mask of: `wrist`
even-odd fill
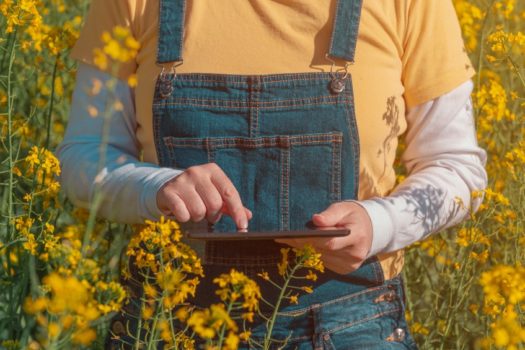
[[[158,195],[160,190],[170,181],[182,173],[184,171],[170,168],[160,168],[152,174],[144,185],[143,200],[144,209],[143,211],[146,219],[157,220],[162,216],[167,216],[159,207],[158,202]]]
[[[360,201],[354,200],[348,200],[364,208],[367,213],[371,223],[372,229],[372,243],[367,258],[378,254],[385,250],[393,239],[395,230],[394,223],[381,198],[376,197],[369,199]]]

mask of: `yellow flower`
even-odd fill
[[[498,315],[504,308],[506,304],[515,305],[525,301],[525,268],[521,266],[496,265],[489,270],[482,273],[480,279],[480,284],[482,285],[485,298],[484,301],[484,312],[493,316]]]
[[[96,331],[90,328],[85,328],[87,329],[80,329],[73,333],[72,338],[73,343],[83,345],[83,346],[87,346],[91,344],[97,337]]]
[[[213,282],[219,285],[220,289],[215,292],[225,302],[235,302],[241,296],[243,297],[242,306],[250,311],[258,310],[258,302],[261,296],[260,290],[257,284],[251,279],[244,274],[233,269],[232,268],[229,274],[222,274],[213,280]]]
[[[270,279],[268,272],[264,271],[261,273],[256,274],[264,280],[269,281]]]
[[[281,252],[282,258],[281,262],[277,265],[278,267],[278,272],[281,276],[285,276],[285,274],[286,274],[289,262],[288,261],[288,256],[290,249],[291,248],[281,248]]]
[[[308,270],[308,274],[304,277],[308,280],[316,281],[318,277],[317,274],[315,274],[312,270]]]
[[[418,322],[414,322],[411,326],[410,329],[412,333],[417,334],[427,335],[430,333],[429,329]]]
[[[53,322],[50,322],[48,326],[48,333],[49,337],[53,338],[57,336],[60,332],[60,327],[57,323]]]
[[[240,340],[238,335],[237,335],[233,332],[229,332],[224,342],[224,349],[227,350],[237,350],[238,348],[239,342]]]
[[[247,330],[244,331],[239,334],[239,338],[244,341],[248,341],[250,339],[251,335],[251,331]]]
[[[316,252],[314,248],[310,245],[306,245],[299,249],[295,248],[293,249],[295,253],[297,258],[304,267],[309,268],[322,272],[324,272],[324,267],[323,263],[321,259],[321,254]]]
[[[117,65],[133,60],[136,56],[140,46],[137,40],[133,38],[131,31],[127,27],[117,26],[113,28],[111,33],[106,31],[102,34],[101,39],[103,44],[103,48],[95,48],[93,52],[94,54],[94,62],[99,68],[103,70],[107,69],[109,60],[113,62]]]
[[[313,290],[311,286],[305,286],[301,287],[301,290],[305,291],[307,293],[313,293]]]
[[[141,316],[143,320],[149,320],[153,316],[154,310],[153,308],[148,306],[144,306],[142,309]]]
[[[226,311],[224,305],[220,304],[213,304],[208,309],[194,311],[189,318],[187,322],[187,325],[192,328],[194,332],[204,339],[213,339],[219,330],[224,326],[229,330],[236,331],[237,327],[234,321],[230,317]]]

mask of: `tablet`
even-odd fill
[[[250,231],[249,229],[232,232],[215,232],[211,226],[206,230],[202,226],[187,230],[185,236],[190,239],[213,241],[244,240],[260,240],[277,239],[298,238],[341,237],[349,235],[352,231],[348,228],[342,227],[321,227],[308,227],[301,230],[279,231]]]

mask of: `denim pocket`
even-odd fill
[[[304,228],[313,214],[324,209],[333,202],[341,199],[341,154],[343,139],[343,132],[318,133],[253,137],[210,137],[198,138],[164,137],[163,141],[169,155],[169,167],[186,168],[192,166],[212,162],[217,163],[232,181],[239,192],[245,206],[252,210],[254,216],[250,222],[250,228],[260,230],[284,230]],[[233,222],[229,217],[225,217],[215,226],[219,231],[236,229]],[[311,198],[310,193],[316,193],[315,199]]]
[[[348,349],[406,349],[417,350],[417,346],[409,332],[404,313],[405,313],[401,282],[399,277],[385,282],[388,288],[373,288],[366,291],[353,301],[343,300],[325,306],[323,312],[323,331],[320,336],[323,349],[329,350]],[[353,316],[342,317],[338,320],[331,315],[335,308],[344,309]],[[400,332],[401,336],[396,336],[396,331]]]

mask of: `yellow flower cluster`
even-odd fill
[[[25,159],[25,164],[27,168],[25,172],[26,177],[34,176],[37,190],[27,195],[24,199],[29,202],[36,196],[42,196],[44,200],[44,205],[47,206],[52,199],[56,201],[56,197],[60,189],[60,185],[56,178],[61,172],[60,165],[58,160],[53,153],[46,149],[35,146],[32,146],[28,154]],[[22,176],[22,172],[18,168],[14,168],[13,172],[17,175]]]
[[[42,22],[42,17],[37,9],[42,5],[42,2],[38,0],[3,0],[0,6],[0,13],[5,17],[7,22],[6,29],[6,33],[12,33],[17,27],[28,28],[39,28]]]
[[[477,48],[478,44],[479,31],[481,28],[481,21],[485,15],[480,8],[470,1],[466,0],[457,0],[454,2],[460,24],[463,29],[463,34],[465,41],[465,46],[469,52],[473,52]]]
[[[16,28],[25,35],[21,43],[21,47],[24,52],[32,49],[37,52],[41,52],[45,48],[54,56],[59,56],[72,47],[78,38],[80,25],[82,20],[80,16],[76,16],[71,20],[59,25],[52,26],[44,23],[42,14],[48,12],[44,7],[43,1],[39,0],[5,0],[0,5],[0,12],[6,19],[7,24],[6,29],[6,33],[14,33]]]
[[[76,344],[89,345],[92,341],[96,339],[96,331],[92,328],[91,323],[100,317],[100,313],[97,307],[97,303],[89,289],[83,282],[78,280],[74,277],[63,277],[56,273],[52,273],[43,279],[43,289],[49,291],[47,295],[34,299],[30,298],[26,299],[24,308],[27,313],[35,315],[39,325],[47,329],[47,333],[46,337],[51,341],[60,336],[62,332],[67,332],[73,330],[71,337],[72,342]]]
[[[180,270],[174,270],[169,266],[167,266],[156,274],[156,279],[158,284],[163,292],[162,303],[167,308],[172,308],[185,302],[190,295],[194,297],[199,281],[200,280],[196,277],[190,279],[186,279],[186,275]]]
[[[294,248],[293,250],[296,255],[296,260],[301,267],[312,269],[320,272],[324,272],[324,265],[321,259],[321,254],[316,252],[312,246],[307,244],[300,248]]]
[[[168,266],[173,262],[180,268],[182,272],[189,273],[199,276],[203,275],[202,265],[194,250],[180,241],[182,236],[179,225],[174,220],[166,220],[163,216],[157,223],[146,219],[145,224],[138,234],[133,237],[130,242],[127,249],[127,255],[135,258],[134,262],[138,268],[142,269],[146,268],[155,273],[159,271],[163,267]]]
[[[242,296],[241,307],[247,309],[248,312],[244,314],[244,318],[253,321],[253,313],[258,310],[259,300],[261,297],[261,293],[259,287],[256,282],[249,278],[244,274],[233,269],[232,269],[229,274],[223,274],[213,280],[214,283],[218,284],[219,288],[216,293],[224,303],[228,303],[237,304]]]
[[[505,308],[517,306],[525,300],[525,267],[521,266],[496,265],[491,269],[482,273],[480,279],[480,284],[482,285],[484,293],[484,312],[489,315],[496,316],[500,314]]]
[[[210,340],[215,338],[223,327],[230,332],[230,340],[226,341],[227,349],[237,349],[239,338],[235,334],[238,328],[235,322],[231,318],[228,312],[223,304],[214,304],[203,310],[199,310],[193,311],[187,322],[188,326],[190,326],[194,332],[200,336],[201,338]],[[234,345],[236,346],[228,346],[228,344]]]
[[[520,323],[520,318],[513,308],[509,308],[504,311],[501,319],[490,324],[491,334],[480,341],[480,344],[483,349],[491,349],[495,346],[496,348],[510,350],[517,350],[522,348],[521,345],[525,343],[525,328],[522,327]]]
[[[116,26],[111,33],[107,32],[104,32],[101,39],[104,46],[101,48],[95,48],[93,52],[94,56],[94,63],[102,70],[107,70],[109,66],[110,62],[114,65],[109,68],[118,70],[120,65],[135,59],[140,46],[139,42],[134,38],[128,27]],[[137,82],[136,75],[132,75],[127,79],[130,86],[136,86]]]
[[[491,54],[487,54],[487,59],[491,64],[499,60],[505,60],[511,58],[510,55],[516,55],[525,52],[525,34],[519,31],[515,33],[504,31],[503,26],[499,26],[496,31],[493,32],[488,36],[487,41],[490,46]]]

